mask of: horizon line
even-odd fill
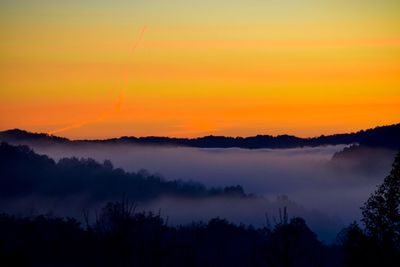
[[[266,134],[258,134],[246,136],[242,136],[216,135],[212,134],[195,137],[176,137],[172,136],[152,135],[143,136],[127,135],[123,135],[115,137],[111,137],[100,139],[102,138],[92,139],[71,139],[67,137],[56,135],[50,134],[47,132],[34,132],[19,128],[15,128],[0,130],[0,132],[15,131],[21,131],[33,134],[46,135],[50,137],[54,137],[59,138],[66,139],[70,141],[97,141],[102,140],[102,141],[115,139],[128,138],[138,138],[136,139],[145,138],[159,138],[182,139],[189,139],[187,140],[195,139],[199,139],[207,137],[213,137],[236,138],[243,138],[243,139],[260,136],[270,136],[274,138],[282,136],[288,136],[297,138],[302,139],[308,139],[319,138],[325,136],[330,136],[346,134],[352,134],[373,129],[387,127],[400,125],[400,122],[396,123],[383,125],[378,125],[373,127],[360,129],[355,131],[349,132],[342,132],[330,134],[322,134],[315,136],[304,137],[300,137],[296,135],[290,134],[280,134],[276,135]]]

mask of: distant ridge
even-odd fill
[[[350,144],[358,144],[371,147],[380,147],[394,149],[400,149],[400,124],[393,124],[395,125],[382,126],[351,133],[338,134],[308,138],[302,138],[290,135],[280,135],[276,136],[266,135],[258,135],[250,137],[236,137],[214,136],[213,135],[196,138],[184,138],[158,137],[152,136],[144,137],[122,136],[124,137],[99,140],[70,140],[66,138],[50,135],[43,133],[32,133],[24,130],[16,129],[8,130],[0,132],[0,141],[9,142],[9,143],[45,145],[62,144],[124,144],[147,145],[174,146],[194,147],[203,148],[231,148],[235,147],[240,148],[256,149],[267,148],[282,148],[313,147],[327,145]]]

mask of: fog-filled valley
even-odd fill
[[[343,150],[344,145],[315,147],[311,148],[274,149],[205,148],[166,146],[111,145],[107,144],[63,145],[45,146],[30,144],[36,153],[44,154],[57,161],[65,157],[92,158],[101,163],[105,160],[110,160],[115,167],[130,172],[140,173],[146,175],[156,174],[166,181],[181,180],[185,182],[198,182],[210,188],[241,185],[247,194],[254,194],[254,197],[234,197],[223,195],[207,195],[197,199],[186,195],[157,195],[157,197],[135,200],[138,210],[149,210],[162,213],[172,225],[187,224],[193,221],[205,221],[215,217],[225,218],[234,223],[252,224],[257,227],[266,225],[266,213],[271,221],[277,219],[279,208],[287,207],[289,216],[299,216],[305,219],[307,223],[318,235],[320,239],[329,243],[334,241],[338,232],[346,225],[360,219],[361,213],[359,209],[375,188],[389,172],[394,155],[393,151],[380,151],[381,163],[378,168],[366,171],[352,163],[352,158],[341,161],[331,161],[335,153]],[[86,192],[60,196],[44,196],[33,193],[22,197],[10,198],[1,202],[1,208],[6,211],[16,213],[45,213],[50,211],[58,215],[82,218],[82,209],[92,210],[92,214],[107,201],[120,199],[123,193],[130,192],[129,184],[119,194],[108,197],[88,197]],[[96,187],[95,180],[92,187]],[[372,154],[379,153],[373,150]]]

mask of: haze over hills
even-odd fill
[[[24,130],[16,129],[8,130],[0,132],[0,140],[5,142],[23,144],[47,145],[56,144],[121,144],[154,145],[180,146],[204,148],[228,148],[233,147],[250,149],[271,148],[284,148],[313,147],[325,145],[354,144],[358,144],[362,146],[387,148],[396,150],[400,149],[400,124],[392,124],[394,125],[381,126],[356,132],[338,134],[308,138],[302,138],[291,135],[280,135],[276,136],[266,135],[259,135],[248,137],[207,136],[196,138],[157,137],[153,136],[144,137],[124,136],[119,138],[115,138],[100,140],[73,140],[44,133],[32,133]]]
[[[63,158],[57,162],[45,155],[39,155],[26,146],[13,146],[6,143],[0,143],[0,169],[2,174],[0,178],[0,199],[15,198],[15,196],[23,197],[33,193],[41,196],[54,197],[64,197],[86,193],[95,199],[109,199],[120,196],[121,192],[125,192],[127,196],[136,201],[142,201],[156,198],[165,195],[196,198],[215,197],[249,197],[240,185],[221,188],[207,188],[200,183],[190,181],[186,182],[180,180],[166,181],[161,177],[142,170],[135,173],[126,172],[119,168],[115,168],[109,160],[99,163],[92,159]]]
[[[258,149],[271,149],[275,150],[284,149],[318,148],[324,146],[337,146],[337,150],[330,155],[329,166],[336,171],[340,171],[344,174],[364,173],[368,176],[373,175],[381,178],[383,170],[388,170],[395,154],[400,150],[400,124],[386,125],[350,133],[346,133],[308,138],[304,138],[288,135],[273,136],[269,135],[259,135],[248,137],[207,136],[194,138],[157,137],[153,136],[141,137],[126,136],[101,140],[73,140],[44,133],[34,133],[18,129],[8,130],[0,132],[0,141],[16,145],[27,145],[40,154],[45,154],[55,159],[74,156],[81,157],[93,157],[100,161],[110,159],[121,167],[135,171],[139,168],[144,168],[165,174],[173,179],[178,175],[183,178],[189,176],[170,171],[164,166],[170,158],[181,162],[185,161],[183,157],[178,156],[178,152],[185,154],[185,149],[208,148],[216,149],[233,148],[257,150]],[[192,157],[196,152],[191,151],[187,156]],[[142,149],[134,148],[141,145]],[[176,164],[171,161],[172,167]],[[167,150],[174,148],[179,150]],[[196,176],[195,180],[201,178]],[[135,163],[131,163],[134,158]],[[210,174],[206,176],[214,176]]]
[[[223,216],[235,222],[244,222],[259,225],[263,223],[262,215],[267,210],[272,213],[280,206],[287,206],[292,214],[304,217],[324,240],[332,240],[344,222],[352,221],[358,218],[358,208],[380,180],[390,169],[394,155],[399,148],[400,123],[351,133],[305,138],[286,135],[277,136],[261,135],[250,137],[239,137],[209,136],[197,138],[145,137],[124,137],[101,140],[74,140],[42,133],[32,133],[17,129],[0,132],[0,141],[20,145],[28,145],[33,151],[26,149],[20,153],[4,153],[2,164],[2,174],[12,167],[11,175],[1,177],[4,185],[14,188],[4,187],[11,195],[4,207],[27,212],[32,208],[44,211],[52,209],[79,216],[82,206],[96,208],[104,201],[117,198],[125,192],[132,200],[140,202],[143,209],[157,211],[160,207],[178,223],[188,223],[188,218],[201,220],[216,216]],[[291,203],[272,200],[281,195],[290,196]],[[247,198],[248,193],[262,198]],[[4,144],[7,151],[16,149]],[[139,170],[148,169],[149,175]],[[185,202],[179,201],[184,196]],[[11,177],[22,178],[16,180]]]

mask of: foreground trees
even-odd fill
[[[390,247],[400,248],[400,152],[395,159],[391,173],[385,178],[383,184],[379,186],[377,190],[371,196],[362,208],[363,213],[363,217],[362,221],[364,222],[367,234],[381,243],[385,246]]]
[[[207,223],[194,223],[190,225],[174,227],[168,226],[166,221],[158,214],[135,212],[135,207],[125,200],[121,202],[109,203],[99,212],[95,221],[83,228],[75,219],[63,219],[50,216],[40,216],[32,218],[20,218],[7,215],[0,215],[0,266],[177,266],[272,266],[293,267],[340,266],[336,264],[332,264],[333,260],[339,258],[337,252],[318,241],[315,235],[301,218],[295,218],[281,222],[271,229],[267,228],[256,229],[250,226],[236,225],[219,218],[212,219]]]
[[[373,194],[369,198],[361,209],[363,216],[362,221],[365,227],[364,231],[355,223],[351,225],[343,231],[341,236],[343,244],[344,257],[345,261],[348,266],[368,266],[391,267],[400,266],[400,152],[395,159],[391,173],[385,178],[383,182]]]

